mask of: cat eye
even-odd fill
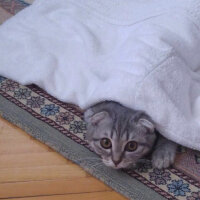
[[[111,143],[110,139],[106,138],[102,138],[100,141],[101,146],[105,149],[108,149],[112,147],[112,143]]]
[[[132,152],[136,150],[138,145],[137,146],[137,142],[133,141],[131,141],[127,143],[125,147],[125,150],[129,152]]]

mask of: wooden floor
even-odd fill
[[[1,118],[0,119],[0,199],[25,200],[91,200],[119,200],[126,199],[84,171],[78,166],[67,160],[51,149],[32,138],[30,136],[20,129]]]

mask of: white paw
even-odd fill
[[[173,164],[175,157],[175,153],[176,155],[175,151],[165,150],[155,150],[157,151],[153,152],[152,159],[152,164],[154,168],[163,169],[163,168],[167,168],[172,164]]]

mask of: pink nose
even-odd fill
[[[121,161],[122,160],[113,160],[115,159],[112,160],[116,167]]]

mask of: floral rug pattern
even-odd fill
[[[85,140],[86,126],[82,119],[82,115],[81,110],[77,107],[70,104],[66,104],[59,101],[52,97],[36,86],[23,86],[13,81],[0,76],[0,94],[19,106],[23,108],[29,112],[35,117],[56,128],[72,139],[78,143],[83,145],[87,148],[90,148]],[[195,200],[199,200],[200,196],[200,183],[197,181],[187,176],[180,171],[174,168],[170,169],[163,170],[153,169],[150,162],[146,162],[142,164],[141,163],[140,167],[134,170],[125,170],[126,173],[140,181],[168,199],[178,199]],[[193,155],[197,163],[199,163],[199,155]],[[179,153],[185,152],[186,150],[182,148]]]
[[[79,144],[84,146],[89,149],[89,147],[85,138],[86,130],[86,126],[82,118],[82,112],[78,107],[73,105],[64,103],[52,97],[36,86],[23,86],[13,81],[0,76],[0,95],[1,95],[33,115],[34,117],[43,121],[56,129]],[[135,178],[150,188],[163,196],[167,199],[192,200],[200,200],[200,153],[190,150],[181,147],[178,151],[176,161],[174,168],[163,170],[153,169],[150,162],[143,162],[137,169],[131,170],[124,170],[126,173]],[[31,0],[22,1],[20,0],[0,0],[0,7],[10,14],[14,14],[29,5]]]

